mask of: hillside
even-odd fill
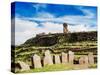
[[[58,54],[62,52],[68,52],[70,50],[74,52],[79,55],[82,54],[87,54],[87,53],[92,51],[93,52],[95,53],[93,54],[97,54],[97,32],[95,31],[91,31],[93,32],[84,32],[70,33],[66,34],[60,33],[54,34],[40,35],[39,37],[39,35],[26,41],[25,43],[21,45],[16,47],[15,50],[15,55],[16,60],[24,60],[24,61],[28,59],[30,60],[29,58],[35,53],[40,54],[38,55],[42,55],[43,54],[45,50],[49,50],[53,53]],[[14,49],[13,47],[12,53],[13,53],[14,53]],[[14,55],[14,54],[11,54],[13,55]]]
[[[64,34],[64,33],[49,34],[41,35],[37,35],[37,36],[27,40],[25,43],[19,46],[12,46],[12,63],[17,63],[18,60],[23,61],[28,64],[31,65],[31,58],[34,54],[38,54],[42,59],[44,55],[44,53],[46,50],[50,50],[51,54],[54,55],[56,54],[59,55],[63,52],[67,53],[69,51],[73,51],[75,53],[75,57],[79,57],[78,58],[82,56],[82,55],[86,55],[90,52],[94,52],[93,53],[95,57],[95,62],[97,62],[97,31],[94,31],[90,32],[77,32]],[[13,66],[15,66],[14,64]]]
[[[75,42],[88,41],[96,41],[97,39],[97,32],[95,31],[91,31],[93,32],[80,32],[68,33],[66,34],[62,33],[50,34],[38,35],[35,37],[27,40],[23,45],[24,47],[24,45],[27,46],[50,46],[61,43],[71,43]]]

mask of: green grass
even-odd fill
[[[84,68],[84,65],[78,65],[64,64],[55,64],[53,65],[47,65],[42,68],[32,69],[27,71],[23,71],[17,70],[16,73],[28,73],[37,72],[41,72],[54,71],[59,71],[72,70],[85,69],[87,68]],[[97,64],[92,64],[94,65],[88,65],[88,68],[97,68]]]
[[[88,68],[97,68],[97,64],[92,64],[88,66],[90,67]]]
[[[37,72],[41,72],[54,71],[60,71],[69,70],[73,70],[73,68],[74,70],[73,65],[65,64],[56,64],[52,65],[47,65],[42,68],[33,69],[26,71],[20,71],[20,70],[15,73],[24,73]]]

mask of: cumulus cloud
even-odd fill
[[[21,44],[26,41],[24,40],[27,39],[30,37],[32,37],[33,32],[37,31],[36,30],[35,28],[36,28],[38,24],[35,22],[31,22],[27,20],[23,20],[19,18],[15,18],[15,41],[16,39],[15,44]]]
[[[40,9],[44,9],[48,6],[45,4],[33,4],[33,8],[37,9],[36,10],[37,13]]]
[[[19,18],[16,18],[15,23],[15,29],[16,27],[15,32],[15,41],[16,39],[15,44],[18,45],[24,43],[26,40],[32,37],[35,37],[37,33],[38,34],[44,32],[47,34],[50,32],[53,33],[57,33],[62,32],[62,28],[61,24],[59,24],[55,23],[57,24],[49,22],[40,23],[44,26],[42,27],[37,26],[39,25],[39,24],[33,21],[34,22],[32,22],[28,20],[23,20]]]
[[[61,24],[65,23],[63,22],[68,23],[68,28],[70,32],[74,32],[87,31],[92,31],[97,30],[97,25],[96,25],[97,23],[95,19],[94,21],[94,18],[95,14],[89,10],[81,8],[78,9],[81,11],[85,14],[84,16],[80,15],[64,15],[59,17],[55,17],[54,15],[47,12],[38,12],[35,17],[30,18],[22,17],[18,18],[20,17],[15,17],[15,41],[16,39],[15,44],[18,45],[24,43],[26,40],[32,37],[35,37],[37,33],[38,34],[44,32],[47,34],[50,32],[51,33],[62,33],[63,31],[63,25]],[[38,7],[32,6],[38,11],[40,7],[43,8],[45,8],[45,4],[44,6],[39,6],[38,4]],[[43,26],[38,26],[41,24]],[[38,21],[41,23],[36,22]]]
[[[27,18],[27,20],[30,20],[44,22],[53,22],[64,23],[64,22],[72,24],[82,24],[89,25],[90,26],[98,24],[97,23],[96,18],[96,14],[91,11],[87,9],[81,8],[76,8],[85,14],[84,16],[82,15],[64,15],[59,17],[55,17],[54,15],[47,12],[39,12],[35,15],[37,16],[32,18]],[[24,17],[24,19],[25,19],[25,18]]]
[[[40,27],[38,25],[40,24],[33,21],[25,20],[18,18],[16,18],[15,23],[15,28],[16,26],[15,33],[15,41],[16,39],[15,44],[18,45],[24,43],[26,40],[32,37],[35,37],[37,33],[38,34],[44,32],[47,34],[50,32],[51,33],[62,33],[63,31],[63,25],[59,23],[49,22],[44,22],[40,23],[44,26]],[[90,28],[88,25],[84,25],[82,24],[80,25],[69,25],[68,28],[70,32],[73,32],[86,31],[96,30],[96,28],[92,27],[94,28]]]

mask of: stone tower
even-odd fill
[[[65,23],[63,25],[63,33],[68,33],[68,25],[69,24]]]

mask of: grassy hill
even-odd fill
[[[67,43],[81,42],[84,41],[97,41],[97,32],[95,31],[91,31],[93,32],[78,32],[63,34],[65,33],[59,33],[51,34],[37,35],[37,36],[27,40],[22,46],[26,47],[29,46],[27,47],[32,46],[51,46],[56,44]]]

